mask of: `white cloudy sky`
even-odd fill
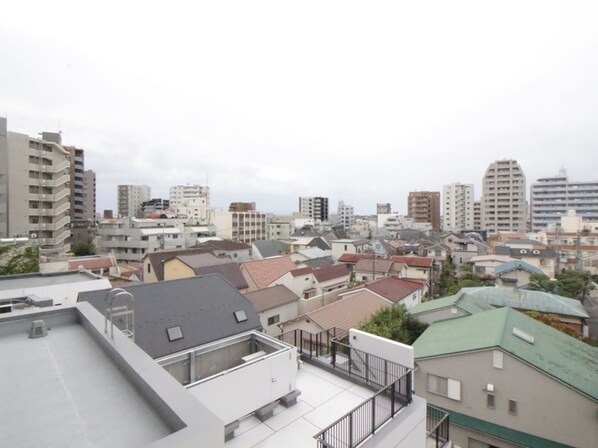
[[[99,210],[116,207],[116,184],[148,183],[154,197],[167,197],[169,185],[204,182],[208,173],[213,205],[227,207],[230,201],[256,201],[260,210],[283,213],[296,210],[299,195],[329,195],[335,210],[338,198],[355,206],[357,213],[375,213],[375,202],[391,202],[394,210],[405,212],[408,190],[441,190],[443,184],[454,182],[474,183],[479,197],[481,179],[488,164],[497,159],[516,158],[522,166],[529,182],[554,173],[564,164],[573,180],[598,180],[598,1],[421,1],[415,2],[243,1],[99,2],[18,0],[3,5],[0,17],[0,115],[8,116],[8,130],[33,135],[42,130],[63,132],[63,142],[86,149],[86,168],[97,171]]]

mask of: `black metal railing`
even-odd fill
[[[297,347],[300,354],[309,358],[325,356],[330,355],[333,341],[340,341],[347,340],[348,336],[348,331],[335,327],[318,333],[313,333],[298,329],[279,335],[278,339],[286,343]]]
[[[314,436],[320,448],[353,448],[357,446],[370,436],[381,426],[393,417],[411,401],[411,370],[407,369],[406,374],[382,389],[372,397],[361,404],[348,413]]]
[[[296,330],[279,335],[278,339],[296,347],[301,355],[318,362],[326,362],[328,366],[373,387],[382,388],[373,396],[314,436],[320,448],[353,448],[361,443],[412,401],[412,369],[352,347],[348,343],[348,331],[337,328],[333,328],[316,334],[301,330]]]
[[[449,439],[449,414],[441,409],[435,407],[428,404],[427,407],[427,418],[426,422],[427,434],[427,438],[433,440],[436,448],[439,448],[445,445]]]

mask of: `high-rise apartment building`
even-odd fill
[[[413,218],[415,223],[431,223],[433,230],[440,230],[440,192],[421,191],[419,192],[410,192],[408,198],[408,213],[409,217]]]
[[[84,150],[73,146],[68,146],[64,147],[69,151],[71,163],[69,172],[70,178],[70,203],[71,209],[70,211],[71,221],[78,221],[86,218],[85,199],[85,188],[84,165]]]
[[[354,206],[346,205],[343,201],[339,201],[338,206],[337,212],[337,216],[339,223],[343,228],[346,231],[350,230],[355,221],[354,212]]]
[[[135,217],[139,218],[143,216],[142,203],[150,200],[150,187],[146,185],[118,185],[118,199],[117,203],[118,207],[118,215],[122,217]]]
[[[465,230],[473,230],[474,226],[474,188],[473,184],[452,183],[443,187],[443,230],[447,232],[459,232]]]
[[[474,201],[473,207],[474,211],[473,218],[473,228],[476,232],[481,230],[481,202],[479,201]]]
[[[205,199],[205,201],[199,201],[206,204],[204,206],[209,207],[210,190],[208,186],[192,185],[178,185],[170,188],[169,192],[170,198],[170,206],[173,208],[177,208],[181,206],[188,206],[191,199]]]
[[[24,236],[36,241],[40,249],[40,255],[62,255],[70,248],[66,241],[70,234],[70,191],[69,187],[71,162],[69,152],[61,143],[60,134],[43,133],[41,138],[33,138],[26,135],[7,131],[5,118],[0,118],[0,174],[0,236],[10,237]]]
[[[489,164],[483,179],[483,191],[481,199],[481,222],[482,230],[492,233],[503,231],[520,232],[526,232],[526,202],[525,198],[526,186],[525,175],[516,160],[501,160]]]
[[[561,217],[566,216],[569,210],[574,210],[577,215],[588,221],[598,221],[598,181],[576,182],[569,181],[566,171],[562,169],[557,175],[539,179],[531,185],[530,199],[531,207],[531,230],[535,232],[546,230],[548,226],[560,223]]]
[[[324,197],[299,197],[299,212],[303,214],[309,218],[316,220],[324,221],[328,221],[329,217],[328,198]]]
[[[95,220],[96,214],[96,176],[94,170],[84,170],[85,196],[85,219],[91,220]]]
[[[213,211],[211,218],[211,222],[216,228],[216,235],[221,238],[229,240],[251,244],[254,241],[268,239],[267,228],[268,218],[266,213],[254,212],[231,212]]]

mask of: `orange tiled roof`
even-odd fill
[[[296,266],[289,256],[283,256],[279,257],[274,257],[266,259],[245,262],[241,264],[253,281],[258,289],[264,288],[270,285],[274,281],[286,273],[296,269]]]

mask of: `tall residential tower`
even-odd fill
[[[415,192],[410,192],[408,198],[408,213],[409,217],[413,218],[415,223],[431,223],[433,230],[440,230],[440,192],[424,191],[417,191]]]
[[[447,232],[453,231],[458,232],[465,230],[470,230],[474,229],[474,188],[473,184],[468,184],[452,183],[443,187],[443,230]]]

